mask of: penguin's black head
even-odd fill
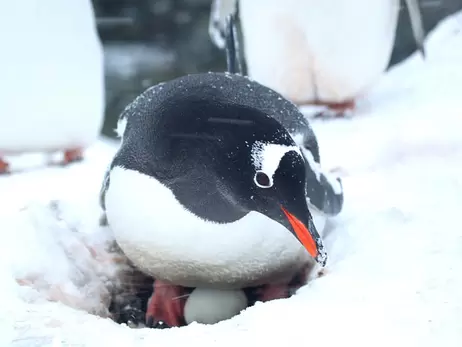
[[[151,149],[165,170],[168,166],[169,172],[162,171],[163,181],[172,191],[183,206],[201,218],[218,223],[231,223],[254,211],[262,214],[283,225],[301,242],[316,261],[324,265],[326,260],[326,254],[307,205],[306,194],[305,161],[293,139],[285,128],[275,119],[261,110],[214,97],[189,97],[162,104],[158,117],[163,120],[156,125],[162,129],[152,140]],[[155,172],[147,174],[159,177]],[[145,131],[153,131],[146,127]]]
[[[249,209],[259,212],[277,221],[290,230],[316,260],[323,265],[325,264],[326,256],[321,239],[317,231],[307,204],[306,193],[305,163],[298,147],[283,140],[266,143],[258,141],[253,144],[251,153],[252,163],[247,174],[252,180],[248,185],[251,194],[250,198]]]

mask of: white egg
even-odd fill
[[[188,325],[189,323],[195,322],[205,324],[213,324],[224,320],[229,319],[238,314],[248,306],[247,298],[245,294],[242,290],[222,290],[202,288],[195,288],[187,300],[184,309],[184,317]]]

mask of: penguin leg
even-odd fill
[[[160,280],[154,280],[154,292],[149,300],[146,315],[146,323],[147,327],[156,328],[160,328],[177,327],[186,325],[184,318],[184,307],[189,293],[186,288],[168,283]]]
[[[257,291],[256,301],[260,301],[264,302],[279,299],[286,298],[290,297],[290,289],[289,284],[283,284],[277,283],[279,284],[268,284],[260,287]]]
[[[264,302],[279,299],[288,298],[294,294],[299,288],[306,284],[308,277],[309,271],[311,268],[310,266],[306,266],[301,269],[292,279],[289,283],[274,283],[268,284],[258,288],[255,293],[255,297],[256,301],[260,301]]]
[[[315,101],[317,102],[312,103],[317,106],[325,106],[326,110],[318,113],[315,117],[318,118],[329,116],[339,117],[343,117],[347,115],[347,113],[351,112],[355,109],[356,105],[355,100],[347,100],[343,102],[334,103],[328,102]]]
[[[10,170],[9,164],[0,157],[0,174],[4,174],[9,173],[9,168]]]
[[[64,151],[62,164],[65,165],[83,160],[83,149],[81,148],[75,148],[71,149],[68,149]]]

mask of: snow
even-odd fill
[[[352,119],[312,122],[320,142],[323,167],[334,168],[343,173],[345,208],[324,238],[330,259],[323,275],[310,282],[291,298],[256,305],[234,318],[212,326],[193,324],[187,327],[165,330],[131,329],[71,307],[82,301],[86,309],[102,306],[93,297],[107,280],[112,282],[115,269],[108,262],[107,267],[96,264],[87,251],[86,243],[104,254],[102,245],[110,236],[97,227],[98,212],[97,201],[99,185],[115,147],[102,141],[90,149],[86,161],[65,169],[36,167],[0,179],[1,208],[0,216],[4,238],[1,245],[0,260],[2,287],[0,318],[0,346],[178,346],[182,344],[208,346],[229,346],[257,344],[331,346],[460,346],[462,339],[462,235],[458,218],[462,204],[462,153],[460,92],[462,83],[462,13],[447,19],[428,37],[426,62],[417,54],[390,71],[361,103],[359,113]],[[66,304],[46,300],[52,286],[63,289],[67,299],[77,296],[76,300]],[[50,199],[59,199],[61,218],[48,209]],[[91,279],[80,281],[73,272],[79,269]],[[41,280],[30,284],[20,282],[34,275]],[[79,228],[83,235],[72,234],[73,228]],[[82,282],[89,295],[78,285]],[[26,204],[29,208],[18,210]]]

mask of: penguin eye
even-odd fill
[[[269,188],[272,186],[272,182],[270,178],[267,174],[262,171],[257,171],[254,177],[254,181],[258,187],[263,188]]]

